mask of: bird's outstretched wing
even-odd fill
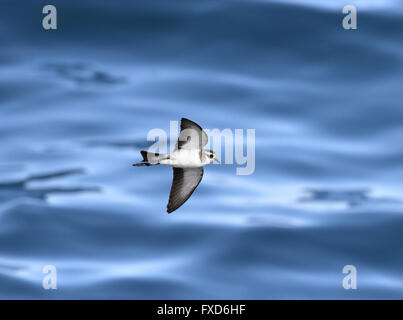
[[[203,167],[193,168],[177,168],[173,167],[173,180],[170,193],[169,200],[167,207],[167,212],[170,213],[177,209],[187,201],[194,191],[199,184],[203,176]]]
[[[192,121],[183,117],[181,120],[181,131],[177,142],[174,150],[182,149],[186,149],[191,150],[195,149],[200,150],[208,143],[208,136],[199,125]]]

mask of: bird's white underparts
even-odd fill
[[[220,163],[213,150],[203,150],[208,142],[208,137],[206,133],[198,124],[186,118],[181,118],[181,131],[173,152],[167,153],[153,153],[142,150],[141,153],[143,160],[141,163],[133,164],[133,166],[149,166],[161,164],[173,167],[173,180],[166,212],[170,213],[176,210],[186,202],[199,184],[203,176],[203,167],[215,161]]]

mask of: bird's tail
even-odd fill
[[[160,161],[167,158],[165,154],[163,156],[162,154],[149,152],[142,150],[140,152],[143,158],[143,159],[141,163],[133,164],[133,166],[148,166],[155,165],[159,164]]]

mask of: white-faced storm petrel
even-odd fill
[[[133,166],[148,166],[161,164],[173,167],[173,180],[170,193],[169,200],[167,207],[167,212],[170,213],[176,210],[186,202],[199,184],[203,176],[203,166],[214,161],[220,163],[213,150],[204,150],[203,148],[208,142],[208,136],[199,125],[192,121],[182,117],[181,122],[181,131],[173,152],[163,154],[148,152],[144,150],[140,151],[143,158],[142,163],[133,164]]]

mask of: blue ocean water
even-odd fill
[[[42,28],[42,9],[49,1],[6,0],[1,2],[0,21],[0,299],[397,299],[403,298],[403,215],[402,176],[403,96],[402,83],[403,61],[403,5],[401,1],[348,1],[358,9],[358,30],[343,30],[342,25],[344,1],[201,0],[139,1],[52,0],[58,11],[58,30],[46,31]],[[170,121],[186,117],[207,128],[256,129],[256,170],[251,176],[236,175],[236,165],[207,166],[202,183],[185,205],[171,215],[165,213],[172,176],[171,169],[163,166],[133,168],[131,164],[140,160],[139,150],[147,148],[147,132],[155,127],[169,130]],[[342,269],[348,264],[357,268],[357,290],[344,290]],[[57,268],[57,290],[43,290],[43,269],[48,264]]]

